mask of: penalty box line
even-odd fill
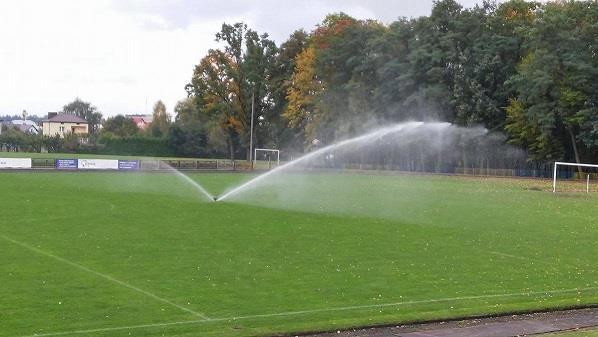
[[[94,270],[61,257],[44,251],[40,249],[19,241],[15,240],[4,235],[0,234],[0,238],[26,249],[53,259],[99,277],[135,291],[161,302],[169,305],[201,318],[208,321],[209,317],[199,312],[190,309],[175,303],[169,300],[142,289],[103,273]]]
[[[588,287],[586,288],[580,288],[544,291],[483,295],[455,297],[424,300],[419,300],[389,303],[339,307],[297,311],[292,311],[276,313],[238,316],[223,318],[214,318],[198,320],[181,321],[128,326],[68,331],[28,335],[22,337],[48,337],[106,332],[124,330],[128,330],[148,328],[198,324],[216,322],[275,317],[286,316],[291,316],[324,312],[346,311],[362,309],[369,309],[410,305],[469,300],[499,298],[512,297],[561,294],[598,290],[598,287]]]

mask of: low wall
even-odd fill
[[[224,171],[247,170],[251,168],[249,164],[244,161],[218,160],[192,160],[188,159],[174,160],[138,160],[104,159],[66,158],[0,158],[0,170],[5,169],[13,170],[26,169],[33,170],[37,169],[54,170],[101,170],[124,171],[144,171],[167,170],[174,169],[183,171],[194,170],[220,170]]]
[[[175,169],[181,171],[242,171],[251,170],[251,164],[244,160],[235,161],[227,160],[204,160],[182,159],[154,160],[134,160],[67,158],[0,158],[0,170],[34,170],[38,169],[53,170],[96,170],[129,171],[157,171]],[[520,168],[516,169],[471,168],[455,167],[445,168],[439,171],[406,170],[401,167],[389,167],[367,164],[343,164],[336,167],[315,166],[316,169],[330,169],[374,171],[395,171],[421,173],[428,173],[451,174],[479,176],[522,177],[551,178],[553,173],[552,167],[548,165],[542,169]],[[575,179],[580,177],[574,167],[559,169],[558,175],[560,179]],[[597,177],[597,173],[591,173],[591,177]],[[256,169],[264,169],[258,165]]]

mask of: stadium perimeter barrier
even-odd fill
[[[552,178],[553,172],[553,163],[549,163],[533,165],[523,165],[517,168],[470,167],[456,166],[451,165],[439,167],[424,167],[412,166],[356,163],[343,163],[334,165],[329,163],[321,163],[315,167],[322,169],[337,169],[367,171],[393,171],[414,173],[433,174],[455,175],[476,176],[516,177],[527,178]],[[579,178],[575,167],[565,167],[557,173],[560,179],[574,179]]]
[[[189,159],[173,160],[128,160],[106,159],[63,158],[0,158],[0,169],[19,170],[19,169],[30,170],[106,170],[131,171],[157,171],[175,169],[183,171],[192,170],[214,170],[223,171],[246,170],[250,169],[251,165],[245,161],[217,160],[193,160]]]
[[[107,170],[130,171],[156,171],[169,170],[173,168],[182,171],[242,171],[251,169],[251,164],[243,160],[236,161],[217,159],[194,160],[190,159],[147,160],[86,159],[64,158],[0,158],[0,169],[8,169],[12,170],[27,169],[68,170]],[[426,168],[406,167],[391,165],[378,165],[346,162],[339,165],[316,165],[315,169],[342,169],[372,171],[398,171],[418,173],[455,174],[459,175],[546,178],[552,178],[552,163],[509,169],[505,168],[473,167],[456,167]],[[558,172],[558,177],[562,179],[576,179],[578,175],[575,167],[565,167]]]

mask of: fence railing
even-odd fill
[[[199,159],[133,160],[99,159],[50,158],[0,158],[0,169],[46,169],[75,170],[79,169],[92,170],[120,170],[129,171],[133,170],[146,171],[166,170],[173,169],[184,171],[244,171],[252,169],[251,164],[245,160]],[[458,174],[463,175],[486,176],[519,177],[551,178],[553,173],[553,165],[548,163],[532,167],[511,168],[467,167],[449,167],[445,166],[427,170],[401,166],[395,166],[359,163],[345,163],[313,165],[310,169],[334,169],[389,171],[398,171],[420,173]],[[558,171],[558,179],[576,179],[580,178],[576,167],[564,167]],[[275,167],[259,162],[254,168],[258,170],[267,170]],[[589,174],[594,180],[598,176],[598,172],[585,172],[583,178]],[[296,168],[301,171],[301,166]]]
[[[247,170],[251,169],[251,165],[247,161],[217,160],[170,159],[164,160],[128,160],[106,159],[52,158],[0,158],[0,169],[17,169],[76,170],[80,169],[93,170],[137,170],[141,171],[164,170],[174,169],[183,171],[198,170],[196,171],[209,170],[227,171],[242,170]]]

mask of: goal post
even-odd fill
[[[276,166],[280,166],[280,150],[276,149],[259,148],[255,148],[254,150],[253,163],[253,168],[255,168],[257,163],[258,153],[262,153],[274,155],[276,160]],[[272,158],[273,157],[268,157],[269,167],[271,162]]]
[[[583,167],[598,168],[598,164],[585,164],[581,163],[559,162],[555,162],[554,166],[553,177],[553,193],[557,192],[556,191],[556,184],[557,180],[558,166],[564,166]],[[586,180],[586,191],[589,192],[589,189],[590,175],[587,175]]]

